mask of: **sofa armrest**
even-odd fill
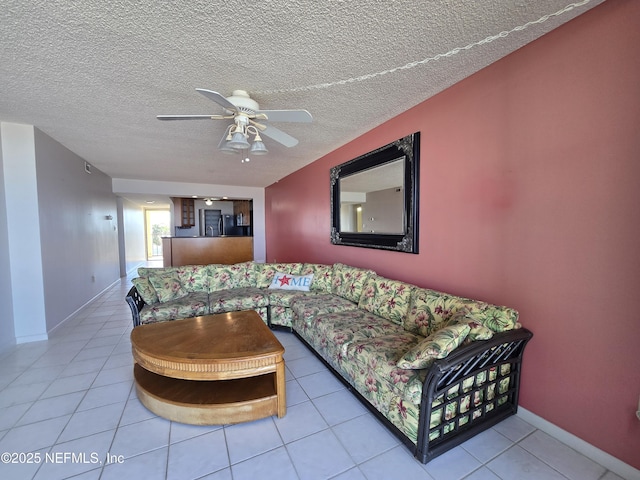
[[[131,310],[133,319],[133,327],[140,325],[140,312],[144,306],[146,304],[134,285],[129,291],[125,299]]]
[[[533,335],[528,329],[521,328],[495,334],[490,340],[472,342],[456,349],[443,359],[437,360],[430,366],[423,386],[416,456],[424,463],[494,425],[505,418],[517,412],[522,358],[525,346]],[[434,410],[441,421],[431,426],[431,418]]]

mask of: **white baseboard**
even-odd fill
[[[640,480],[640,470],[636,469],[613,456],[599,449],[576,436],[566,431],[537,415],[519,406],[517,414],[521,419],[553,437],[606,468],[626,480]]]
[[[47,332],[49,336],[57,329],[59,328],[69,320],[75,317],[79,312],[90,304],[113,287],[120,283],[121,279],[117,279],[101,291],[95,295],[81,306],[74,311]],[[45,341],[48,338],[44,338]]]
[[[133,274],[137,276],[137,270],[139,267],[143,267],[147,265],[147,261],[143,261],[131,267],[127,270],[126,269],[126,274],[121,277],[126,277]]]
[[[22,336],[16,337],[16,344],[28,343],[32,342],[48,340],[48,335],[46,334],[40,334],[36,335],[32,335]]]

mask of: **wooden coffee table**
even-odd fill
[[[255,311],[240,311],[137,326],[131,333],[132,352],[135,361],[134,374],[138,398],[150,410],[160,416],[183,423],[199,425],[227,424],[244,422],[275,415],[282,418],[286,413],[284,348]]]

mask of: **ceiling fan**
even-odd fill
[[[213,115],[157,115],[158,120],[233,120],[232,124],[228,125],[218,147],[223,153],[239,153],[244,150],[256,155],[269,153],[260,136],[261,133],[287,147],[297,146],[298,140],[281,130],[261,122],[293,122],[308,123],[312,122],[312,115],[307,110],[260,110],[258,103],[244,90],[234,90],[231,96],[225,97],[217,92],[205,89],[198,88],[195,90],[223,107],[223,114]],[[248,143],[249,135],[254,135],[254,140],[252,144]]]

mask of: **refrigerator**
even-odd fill
[[[220,218],[219,223],[219,227],[220,235],[238,236],[242,236],[243,232],[241,227],[236,226],[236,219],[235,215],[223,214]]]
[[[227,214],[222,214],[220,209],[200,209],[199,213],[200,219],[200,236],[219,236],[223,235],[236,236],[246,235],[242,227],[238,227],[236,223],[236,219],[235,215]]]

